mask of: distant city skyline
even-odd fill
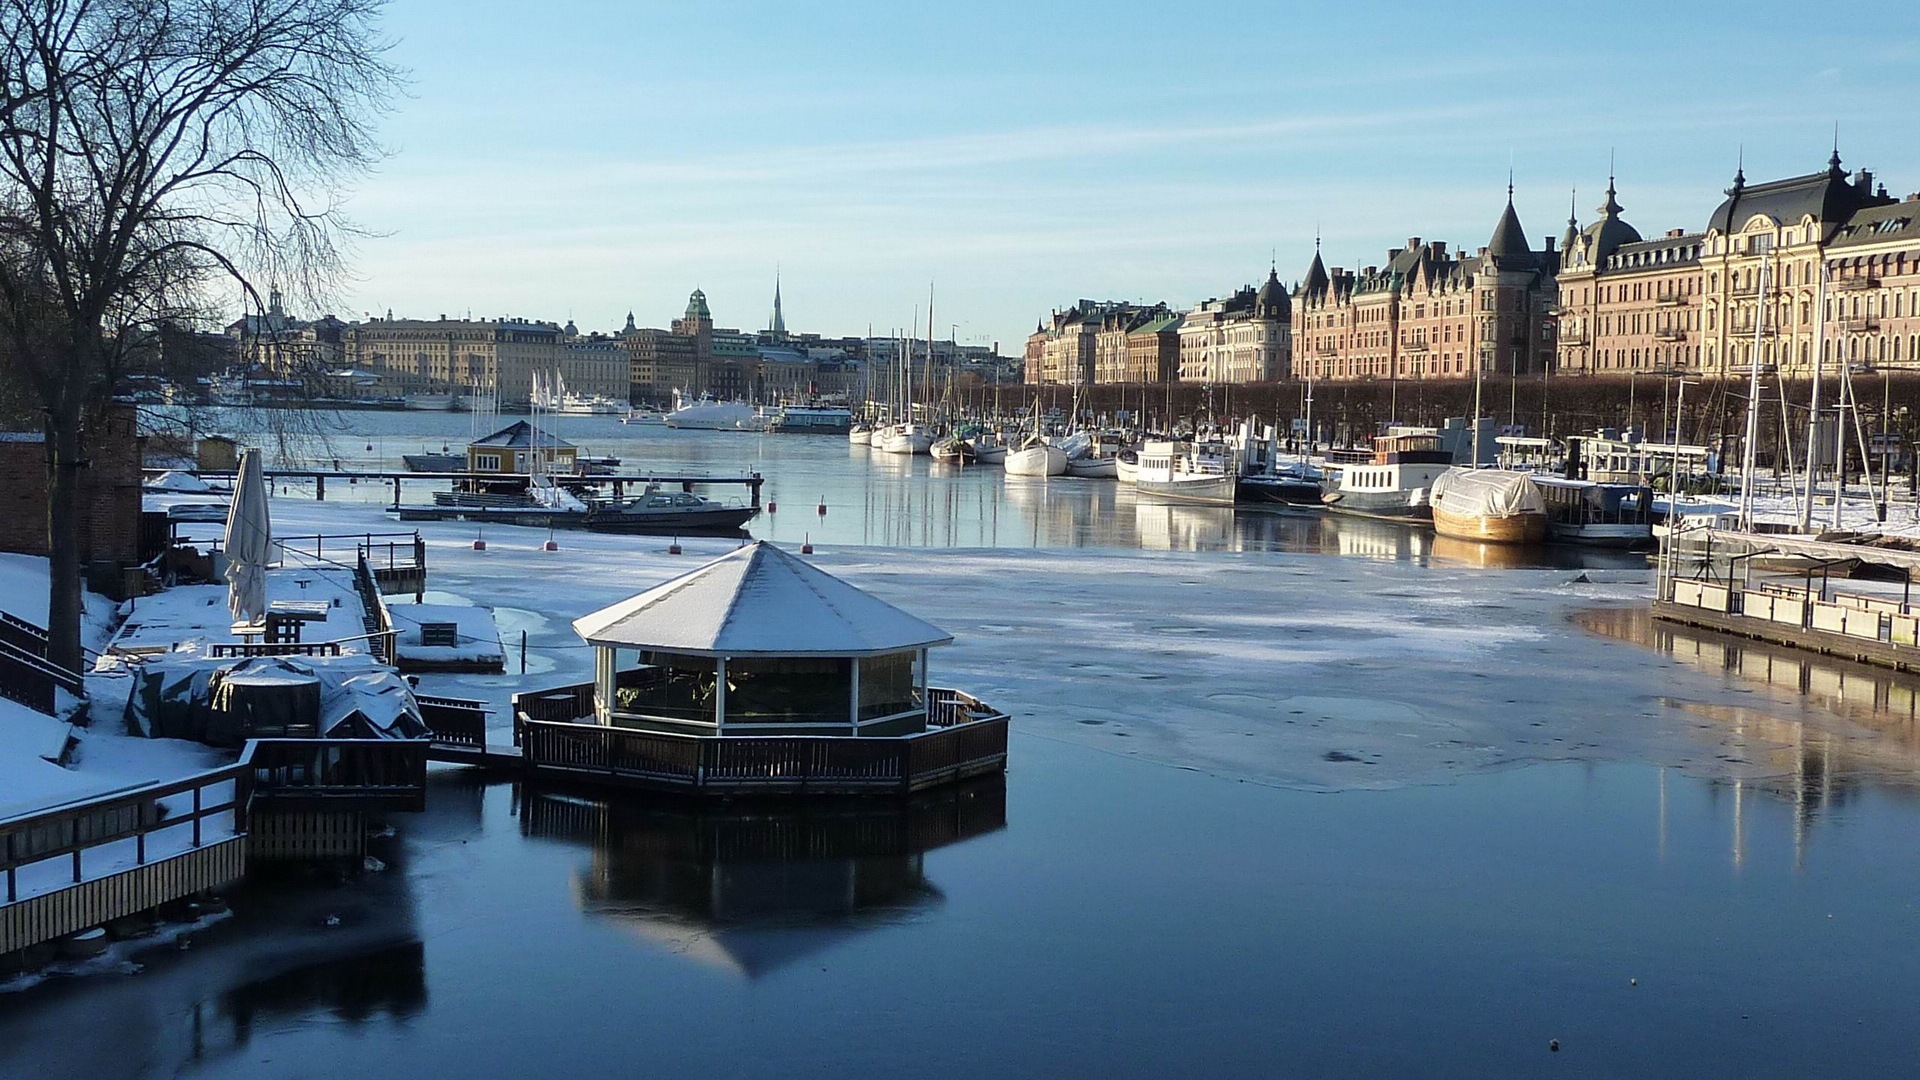
[[[412,70],[413,88],[383,127],[395,155],[353,195],[347,212],[368,231],[331,306],[339,317],[513,314],[614,332],[631,309],[640,325],[665,326],[700,286],[719,324],[752,331],[767,325],[777,270],[790,329],[844,336],[925,326],[928,284],[936,290],[935,334],[1015,352],[1039,316],[1082,297],[1193,304],[1264,280],[1271,260],[1289,284],[1304,274],[1318,233],[1329,265],[1366,266],[1415,235],[1470,251],[1487,240],[1501,211],[1511,165],[1519,214],[1535,247],[1564,230],[1571,188],[1581,223],[1592,221],[1613,159],[1620,199],[1643,232],[1702,228],[1741,156],[1752,181],[1822,170],[1836,124],[1847,167],[1872,169],[1897,196],[1920,189],[1920,140],[1906,82],[1920,51],[1920,16],[1910,4],[1856,4],[1845,21],[1807,19],[1804,6],[1757,2],[1731,22],[1714,10],[1623,2],[1594,13],[1497,2],[1466,10],[1403,6],[1294,11],[1243,5],[1168,13],[1161,5],[987,2],[952,11],[855,3],[800,9],[768,3],[643,6],[562,0],[528,20],[515,7],[419,1],[389,10],[394,60]]]

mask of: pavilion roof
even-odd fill
[[[574,621],[574,630],[590,644],[704,656],[865,656],[899,652],[951,643],[948,633],[825,572],[765,541],[757,541],[649,590]]]

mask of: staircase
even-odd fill
[[[51,716],[59,715],[59,691],[64,690],[77,699],[84,697],[84,681],[81,675],[48,659],[49,645],[47,630],[0,610],[0,696]]]

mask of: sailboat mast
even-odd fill
[[[1807,439],[1807,470],[1799,524],[1800,532],[1810,532],[1815,488],[1818,453],[1817,441],[1826,340],[1825,324],[1826,290],[1829,276],[1824,258],[1820,262],[1817,296],[1814,317],[1814,351]]]
[[[1756,463],[1759,408],[1760,380],[1760,356],[1767,306],[1766,295],[1771,276],[1771,253],[1761,267],[1759,287],[1757,291],[1752,350],[1749,357],[1750,378],[1747,419],[1743,459],[1740,510],[1739,518],[1742,529],[1752,530],[1752,483]]]

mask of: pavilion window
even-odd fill
[[[903,652],[859,659],[859,688],[858,718],[863,721],[914,711],[925,706],[919,699],[921,654],[913,652]]]

